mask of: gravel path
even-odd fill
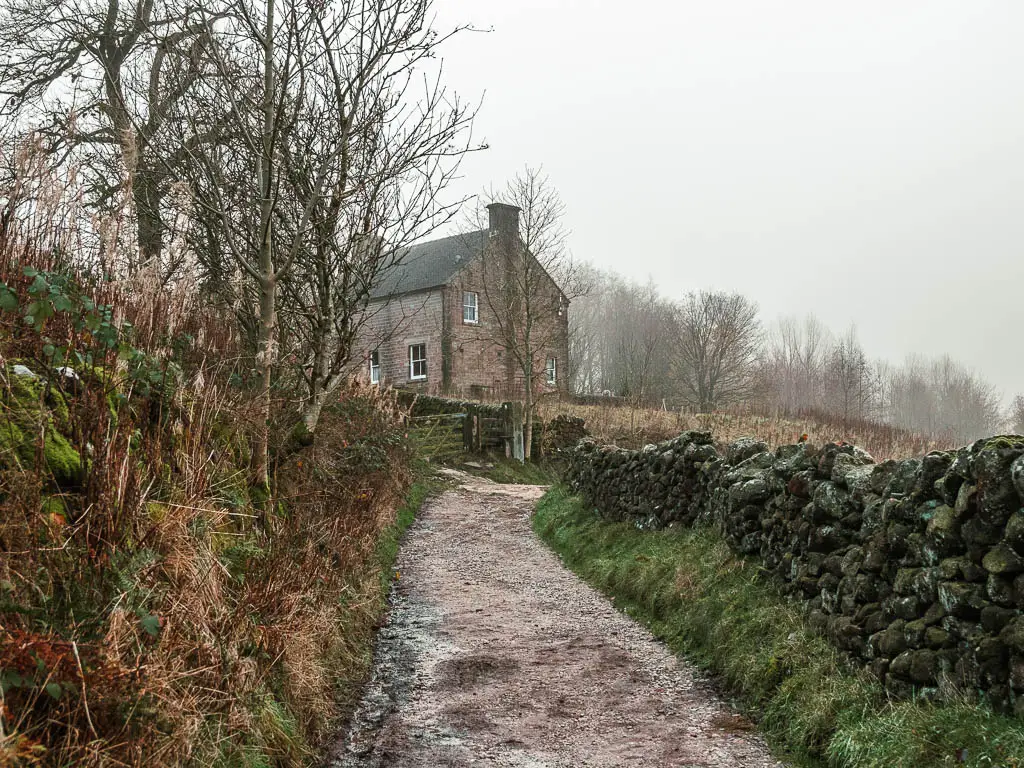
[[[779,766],[747,720],[732,714],[690,667],[677,659],[645,629],[614,609],[609,601],[569,572],[530,530],[530,513],[543,488],[501,485],[459,474],[460,487],[428,502],[404,543],[397,564],[400,575],[387,625],[381,631],[372,680],[347,738],[338,744],[328,764],[334,768],[409,766],[520,766],[524,767],[641,766],[764,768]]]

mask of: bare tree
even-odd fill
[[[535,407],[547,350],[564,346],[568,332],[565,317],[567,303],[582,292],[579,270],[565,249],[567,234],[562,224],[564,204],[548,178],[538,169],[528,168],[508,183],[500,193],[489,192],[484,199],[518,208],[519,221],[518,234],[510,227],[499,233],[484,251],[482,263],[488,276],[483,294],[494,320],[492,342],[502,349],[511,372],[521,379],[525,422],[524,435],[526,459],[530,458]]]
[[[574,300],[570,317],[570,351],[578,389],[585,392],[609,391],[632,400],[636,404],[659,404],[676,393],[672,376],[672,357],[673,309],[670,303],[659,295],[653,283],[641,285],[616,275],[589,268],[584,273],[588,288],[587,295]]]
[[[955,440],[965,442],[998,431],[1001,418],[999,400],[994,386],[979,377],[972,371],[946,354],[932,363],[931,373],[932,385],[937,394],[939,404],[940,432],[952,436]]]
[[[606,329],[601,323],[606,297],[608,276],[590,265],[580,265],[579,272],[581,283],[586,286],[586,293],[574,301],[569,317],[569,378],[576,392],[585,393],[598,392],[606,388],[602,380],[601,342]]]
[[[366,320],[371,288],[385,271],[397,266],[409,245],[450,219],[466,200],[441,201],[466,152],[471,151],[471,126],[475,110],[462,104],[440,84],[440,70],[414,90],[412,79],[423,74],[423,66],[459,28],[442,35],[429,28],[430,0],[379,0],[370,3],[348,0],[336,3],[317,19],[318,45],[324,54],[313,70],[314,91],[306,100],[304,118],[284,147],[288,189],[301,199],[313,199],[309,236],[304,238],[291,274],[282,284],[282,317],[285,335],[295,348],[303,394],[300,411],[305,430],[314,432],[324,403],[349,373],[353,344]],[[312,184],[320,159],[330,158],[323,195],[313,196]]]
[[[851,327],[845,334],[833,343],[826,359],[824,369],[826,408],[845,422],[851,419],[863,419],[869,416],[875,392],[874,372],[858,340],[855,328]]]
[[[144,265],[158,267],[164,278],[175,271],[176,263],[162,263],[167,235],[167,195],[183,156],[181,150],[168,144],[168,130],[178,118],[181,105],[199,80],[213,75],[205,51],[212,23],[225,13],[218,2],[176,3],[153,0],[4,0],[0,6],[0,46],[7,52],[0,68],[0,93],[7,96],[2,115],[38,132],[57,166],[81,149],[78,159],[89,170],[93,202],[100,207],[115,205],[122,192],[131,198],[137,225],[138,261],[128,265],[131,270]]]
[[[1015,434],[1024,435],[1024,395],[1017,394],[1013,400],[1009,409],[1008,419],[1009,427]]]
[[[739,294],[703,291],[689,294],[678,304],[676,311],[677,344],[675,362],[684,401],[705,413],[751,398],[755,394],[757,386],[757,363],[760,352],[761,330],[756,304]]]
[[[774,401],[773,405],[784,413],[796,413],[803,409],[822,407],[822,384],[830,339],[830,333],[815,315],[807,315],[803,320],[793,317],[781,317],[774,325],[768,335],[762,374],[766,391]]]
[[[896,425],[919,433],[960,442],[966,442],[992,433],[999,428],[1001,421],[999,400],[993,386],[947,355],[934,360],[911,356],[902,366],[886,368],[882,377],[883,401],[883,418]]]
[[[187,171],[197,199],[192,239],[218,294],[231,303],[253,339],[265,418],[270,418],[270,392],[276,376],[294,398],[305,433],[315,431],[323,405],[347,374],[353,348],[375,280],[400,259],[406,245],[447,220],[462,201],[444,203],[439,199],[468,149],[473,113],[441,86],[439,68],[428,78],[423,67],[447,38],[429,27],[431,0],[339,0],[327,4],[300,0],[232,0],[230,17],[217,24],[209,52],[219,75],[208,82],[203,101],[192,101],[182,145],[201,135],[216,135],[215,142],[194,145]],[[266,429],[261,429],[257,477],[266,477]],[[413,78],[424,75],[422,90],[414,89]],[[208,110],[207,104],[223,104],[226,108]]]
[[[670,393],[669,383],[671,379],[671,332],[673,324],[673,309],[669,302],[659,296],[653,283],[642,286],[620,282],[611,293],[605,321],[613,348],[608,373],[612,388],[618,394],[631,399],[637,406],[658,403]]]
[[[318,16],[326,6],[293,0],[232,0],[228,17],[217,26],[207,50],[219,76],[206,82],[203,98],[189,103],[181,145],[190,146],[188,172],[196,192],[197,217],[209,238],[226,251],[238,271],[256,287],[256,362],[260,415],[254,452],[254,482],[268,484],[269,432],[273,376],[278,357],[277,318],[279,285],[295,261],[308,234],[313,213],[327,182],[331,165],[341,150],[337,139],[312,168],[307,192],[300,196],[286,186],[288,142],[303,119],[307,87],[325,53],[318,43]],[[207,143],[194,140],[213,131],[218,140]]]

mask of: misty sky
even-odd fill
[[[857,3],[815,0],[632,0],[438,0],[439,27],[467,21],[493,32],[463,35],[445,47],[446,82],[463,97],[484,97],[475,132],[492,147],[467,159],[458,191],[471,192],[502,182],[527,164],[544,166],[567,205],[573,255],[640,281],[652,278],[668,297],[701,288],[739,291],[758,301],[766,322],[781,314],[815,312],[836,332],[855,323],[868,355],[900,361],[909,353],[950,354],[978,370],[1007,396],[1024,389],[1024,45],[1024,3],[1014,0],[862,0]]]

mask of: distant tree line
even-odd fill
[[[852,327],[842,334],[832,333],[815,315],[782,318],[763,324],[756,304],[740,294],[711,291],[692,292],[674,301],[663,297],[652,283],[640,284],[591,267],[584,272],[588,293],[574,301],[570,315],[570,349],[572,374],[579,393],[612,394],[640,405],[707,412],[742,407],[789,416],[814,411],[842,421],[877,420],[925,435],[965,442],[1006,429],[1024,434],[1024,396],[1019,395],[1005,412],[995,387],[966,366],[947,355],[932,360],[913,355],[899,365],[869,358]]]

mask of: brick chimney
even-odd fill
[[[519,220],[520,208],[513,205],[502,203],[492,203],[487,206],[489,221],[489,237],[493,240],[498,238],[508,244],[517,243],[519,235]]]

